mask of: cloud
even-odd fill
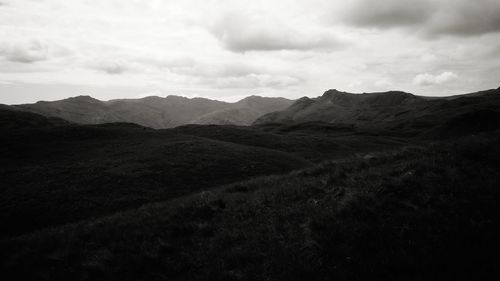
[[[349,3],[343,12],[342,18],[349,23],[359,26],[387,28],[397,26],[404,26],[415,25],[426,21],[429,17],[432,11],[432,7],[429,1],[425,0],[421,1],[417,0],[410,1],[404,0],[380,0],[376,1],[362,0],[354,0]]]
[[[393,83],[387,79],[381,79],[383,80],[379,80],[374,83],[374,85],[378,88],[388,88],[394,85],[393,84]]]
[[[360,27],[377,28],[381,29],[394,28],[411,28],[430,38],[444,35],[463,36],[469,36],[480,35],[500,31],[500,1],[496,0],[477,0],[473,1],[467,0],[381,0],[377,1],[365,0],[353,0],[339,11],[341,11],[340,19],[346,23]]]
[[[38,40],[27,40],[19,41],[12,43],[3,43],[0,47],[0,56],[3,56],[6,60],[14,62],[25,63],[33,63],[38,61],[42,61],[48,59],[48,46],[44,43]]]
[[[211,30],[212,34],[222,42],[226,48],[234,52],[261,51],[294,50],[331,50],[341,47],[344,43],[331,33],[314,31],[305,32],[291,27],[279,20],[263,13],[228,13],[219,18],[213,26]]]
[[[198,62],[192,65],[177,67],[171,67],[170,70],[175,73],[199,77],[213,78],[224,77],[240,77],[247,76],[253,74],[261,74],[266,73],[267,67],[263,66],[258,67],[257,65],[242,62],[214,63]]]
[[[12,81],[21,85],[69,85],[63,92],[70,93],[83,85],[100,85],[103,93],[110,89],[121,88],[113,92],[114,98],[123,97],[126,88],[130,95],[160,89],[166,94],[195,94],[213,97],[254,93],[264,93],[293,97],[319,94],[326,89],[334,87],[359,92],[396,89],[423,94],[455,94],[498,86],[500,56],[498,22],[500,0],[348,0],[344,1],[310,0],[251,1],[237,0],[188,0],[178,1],[102,0],[97,4],[87,0],[0,0],[8,5],[0,6],[0,81]],[[465,78],[446,84],[438,77],[445,70]],[[4,90],[3,101],[20,100],[15,94]],[[421,76],[419,84],[433,84],[425,87],[412,83],[416,75],[427,73],[433,77]],[[41,93],[36,87],[27,89],[23,93]],[[330,20],[335,20],[335,24],[324,24],[324,15]],[[37,100],[33,94],[30,99]]]
[[[108,74],[121,74],[125,72],[130,71],[134,68],[133,67],[130,63],[125,60],[120,58],[115,58],[117,59],[107,59],[90,63],[88,66],[89,68],[99,70],[104,72]]]
[[[427,86],[444,84],[452,81],[458,79],[458,75],[452,72],[444,72],[438,75],[434,75],[427,73],[420,74],[416,75],[416,76],[413,81],[414,84],[420,86]]]
[[[257,74],[249,74],[249,75],[234,77],[227,77],[212,79],[205,80],[205,83],[210,84],[216,88],[225,89],[255,89],[270,88],[277,89],[289,87],[299,85],[304,81],[298,78],[285,75]]]
[[[477,0],[473,1],[463,0],[445,0],[440,8],[431,21],[428,32],[432,35],[441,35],[445,34],[461,36],[470,36],[496,32],[500,32],[500,1],[496,0]],[[450,7],[447,9],[446,4]]]
[[[227,62],[219,62],[213,63],[197,61],[194,65],[182,67],[170,67],[169,71],[175,74],[188,77],[190,84],[203,85],[219,89],[239,89],[268,88],[279,89],[299,85],[305,81],[281,70],[267,65],[263,65],[255,63],[241,61]]]

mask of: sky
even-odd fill
[[[422,95],[438,96],[459,94],[500,87],[500,0],[278,0],[60,0],[0,0],[0,103],[11,104],[28,103],[40,100],[56,100],[79,95],[89,95],[102,100],[121,98],[137,98],[153,95],[161,96],[176,95],[234,101],[250,95],[277,96],[292,98],[320,96],[325,90],[334,89],[355,93],[400,90]]]

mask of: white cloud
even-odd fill
[[[444,84],[455,80],[458,79],[458,75],[452,72],[444,72],[438,75],[434,75],[427,73],[420,74],[416,75],[413,81],[414,85],[425,86],[429,86],[438,84]]]

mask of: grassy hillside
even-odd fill
[[[4,106],[0,108],[0,178],[0,273],[4,280],[468,280],[495,280],[499,278],[500,224],[500,115],[498,90],[447,99],[424,99],[400,92],[372,94],[353,98],[346,93],[330,92],[320,99],[301,99],[287,109],[298,114],[309,107],[323,108],[344,107],[336,114],[369,106],[367,113],[382,118],[372,122],[300,122],[268,123],[251,126],[188,125],[170,129],[156,130],[129,123],[94,125],[77,125]],[[252,98],[245,101],[261,107],[260,99]]]
[[[391,136],[379,130],[375,131],[361,130],[351,126],[334,125],[320,122],[311,122],[296,125],[276,124],[249,127],[229,126],[204,126],[192,125],[177,127],[171,131],[179,133],[251,146],[271,149],[293,154],[314,162],[318,162],[330,159],[337,159],[357,154],[365,154],[374,151],[382,151],[419,141]]]
[[[191,121],[190,124],[211,125],[215,124],[218,125],[235,125],[246,126],[250,125],[261,116],[268,113],[285,109],[294,102],[291,100],[280,98],[270,98],[255,96],[251,96],[234,103],[230,107],[223,110],[215,111],[211,112]]]
[[[265,174],[278,174],[306,166],[308,162],[299,157],[268,149],[252,147],[178,134],[168,131],[157,131],[131,124],[111,124],[96,126],[65,126],[61,127],[17,130],[2,130],[0,136],[0,173],[2,180],[0,203],[0,222],[3,226],[0,235],[11,235],[103,215],[151,202],[155,202],[212,188],[218,185]]]
[[[374,155],[368,159],[356,158],[329,162],[281,176],[266,176],[229,185],[221,188],[151,205],[94,220],[38,232],[0,242],[3,277],[7,280],[294,280],[497,280],[500,244],[500,191],[497,186],[500,179],[500,132],[490,134],[468,137],[453,142],[437,143],[423,147],[407,147],[403,149]]]
[[[270,123],[297,124],[308,122],[317,122],[350,124],[358,127],[390,130],[392,135],[408,137],[423,136],[428,137],[434,134],[433,129],[441,130],[440,126],[444,126],[447,121],[461,115],[478,111],[487,110],[500,113],[500,88],[466,95],[446,98],[426,98],[402,92],[394,92],[354,94],[332,90],[325,92],[323,96],[315,99],[303,98],[285,110],[271,113],[260,117],[254,124],[261,125]]]
[[[25,112],[20,110],[15,107],[4,105],[0,105],[0,130],[10,129],[31,128],[36,128],[51,127],[61,125],[68,125],[69,123],[63,119],[46,117],[35,113]]]

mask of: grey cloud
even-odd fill
[[[93,63],[89,65],[89,68],[99,70],[105,72],[109,74],[121,74],[125,72],[130,71],[132,68],[130,64],[126,61],[122,59],[113,59],[109,60],[104,60],[99,62]]]
[[[362,0],[356,0],[351,2],[343,12],[342,18],[349,23],[359,26],[368,27],[375,27],[386,28],[398,26],[408,26],[420,24],[428,20],[432,12],[432,6],[429,1],[425,0],[421,1],[417,0],[410,1],[406,0],[380,0],[376,1]]]
[[[179,68],[173,68],[172,71],[181,74],[203,77],[211,78],[224,77],[239,77],[246,76],[252,74],[260,74],[264,71],[262,69],[250,64],[239,62],[241,63],[229,63],[215,64],[199,63],[191,67]]]
[[[209,85],[215,88],[224,89],[244,89],[267,88],[280,89],[295,86],[303,83],[303,80],[295,77],[284,75],[256,74],[249,74],[249,75],[234,77],[205,78],[199,79],[199,83],[202,84]]]
[[[473,1],[465,0],[461,0],[455,1],[450,0],[442,2],[450,7],[446,10],[446,5],[442,6],[439,13],[436,14],[430,24],[429,30],[428,31],[430,35],[439,35],[446,34],[464,36],[470,36],[495,32],[500,32],[500,1],[496,0],[477,0]]]
[[[13,43],[5,43],[0,46],[0,56],[3,56],[6,60],[14,62],[25,63],[33,63],[38,61],[42,61],[48,59],[48,49],[47,45],[37,40],[26,41]]]
[[[331,34],[324,33],[312,34],[305,34],[293,29],[278,21],[268,18],[262,15],[226,14],[213,27],[211,31],[228,49],[234,52],[261,51],[294,50],[328,50],[341,47],[344,43]]]
[[[437,0],[433,1],[425,0],[381,0],[377,1],[365,0],[355,0],[345,7],[340,18],[345,22],[360,27],[371,27],[383,29],[390,28],[411,28],[430,38],[446,35],[459,36],[471,36],[478,35],[500,31],[500,1],[496,0]]]

